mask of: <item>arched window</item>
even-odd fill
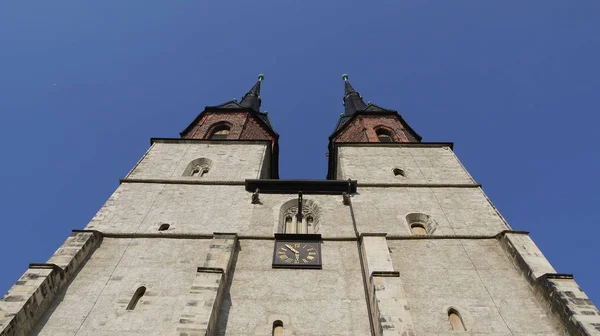
[[[212,165],[212,160],[205,158],[201,158],[193,160],[189,163],[184,172],[182,176],[197,177],[203,177],[207,175]]]
[[[291,232],[295,231],[294,220],[294,215],[293,215],[290,213],[286,213],[285,218],[284,232],[290,233]]]
[[[394,168],[393,171],[394,175],[397,176],[403,176],[403,177],[405,176],[405,172],[401,169],[397,168]]]
[[[437,226],[437,222],[431,219],[430,216],[422,213],[411,213],[406,216],[406,222],[407,222],[411,232],[414,235],[431,235],[436,230]]]
[[[126,309],[127,310],[134,310],[137,304],[146,291],[146,287],[145,286],[141,286],[136,290],[129,303]]]
[[[380,142],[394,142],[393,133],[390,131],[383,128],[377,128],[376,131],[377,136]]]
[[[164,223],[159,226],[158,231],[165,231],[169,229],[170,225],[171,224]]]
[[[454,309],[449,309],[448,312],[448,319],[450,324],[453,331],[466,331],[463,321],[458,311]]]
[[[291,200],[287,202],[281,207],[279,232],[286,233],[313,234],[318,232],[319,220],[319,216],[320,212],[315,203],[310,200],[304,199],[303,201],[301,215],[298,214],[298,200]]]
[[[422,224],[416,223],[418,224],[411,224],[411,231],[413,235],[426,235],[427,233],[425,226]]]
[[[230,132],[230,127],[228,124],[222,123],[212,127],[210,131],[208,139],[215,140],[227,139],[228,136]]]
[[[278,320],[273,323],[272,336],[283,336],[283,322],[279,320]]]

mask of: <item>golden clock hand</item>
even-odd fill
[[[293,252],[297,254],[299,254],[299,252],[288,244],[285,244],[286,248],[287,247]]]

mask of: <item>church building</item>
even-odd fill
[[[279,137],[265,112],[260,112],[263,75],[241,99],[207,107],[175,138],[153,138],[147,151],[121,182],[117,189],[84,229],[75,229],[46,263],[33,263],[0,301],[0,336],[117,336],[167,335],[188,336],[222,335],[245,336],[371,336],[505,335],[526,336],[600,335],[600,313],[570,274],[558,274],[526,232],[512,229],[455,155],[452,142],[425,142],[396,111],[364,101],[344,74],[343,112],[329,139],[327,176],[322,180],[278,179]]]

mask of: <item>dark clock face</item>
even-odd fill
[[[275,247],[273,262],[273,267],[300,268],[321,268],[320,242],[284,241],[277,241]]]

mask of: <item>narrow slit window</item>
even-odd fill
[[[159,226],[158,231],[165,231],[169,229],[170,225],[171,224],[164,223]]]
[[[194,177],[199,175],[200,173],[200,168],[198,167],[196,167],[192,170],[191,175],[191,176],[195,176]]]
[[[285,229],[284,227],[285,233],[295,233],[293,222],[293,217],[291,216],[287,216],[285,219]]]
[[[282,321],[278,320],[273,323],[273,325],[272,336],[283,336],[283,325]]]
[[[140,286],[135,292],[133,296],[126,309],[127,310],[134,310],[139,301],[146,291],[146,287],[144,286]]]
[[[466,331],[463,321],[459,313],[454,309],[450,309],[448,312],[448,319],[453,331]]]
[[[394,175],[397,176],[403,176],[403,177],[405,176],[405,172],[401,169],[397,168],[394,168],[393,171]]]

